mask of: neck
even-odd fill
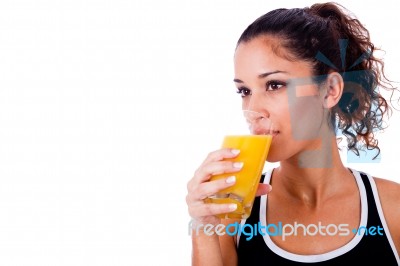
[[[344,166],[341,161],[336,142],[336,139],[333,135],[327,143],[314,144],[320,148],[315,150],[306,151],[285,161],[281,161],[280,166],[274,173],[275,177],[273,186],[279,185],[296,201],[308,208],[313,209],[319,209],[325,202],[349,187],[355,181],[348,177],[352,174]]]

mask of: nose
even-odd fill
[[[270,114],[267,109],[267,99],[264,99],[263,95],[257,95],[256,92],[253,92],[253,95],[250,96],[248,100],[243,102],[242,110],[247,110],[261,114],[263,117],[268,118],[270,117]]]
[[[243,114],[245,118],[249,128],[251,134],[260,135],[272,134],[272,123],[270,119],[262,113],[250,110],[243,110]]]

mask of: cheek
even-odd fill
[[[277,162],[293,156],[298,150],[302,148],[304,144],[302,141],[314,140],[320,137],[321,128],[324,121],[324,113],[326,109],[323,108],[320,100],[316,97],[306,96],[308,97],[297,97],[295,101],[291,101],[290,103],[285,105],[275,112],[274,115],[279,122],[281,133],[276,136],[272,143],[268,158],[268,162]]]
[[[325,110],[317,97],[308,96],[306,97],[298,97],[289,107],[291,126],[293,139],[300,141],[305,140],[310,140],[318,138],[319,134],[324,122],[323,120]]]

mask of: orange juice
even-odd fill
[[[239,154],[236,158],[231,159],[227,159],[228,161],[243,162],[244,164],[243,168],[238,172],[234,173],[229,173],[212,176],[210,180],[214,180],[228,177],[234,175],[236,176],[236,181],[235,185],[220,191],[216,194],[206,199],[206,202],[211,203],[234,203],[238,206],[236,210],[230,213],[219,215],[220,218],[237,218],[244,219],[249,217],[262,172],[264,164],[266,160],[272,139],[271,135],[235,135],[231,136],[225,136],[222,147],[241,150]]]

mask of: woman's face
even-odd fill
[[[274,126],[275,134],[268,158],[272,162],[286,160],[305,150],[316,149],[321,145],[320,131],[326,124],[327,110],[323,108],[323,99],[317,85],[312,81],[312,69],[310,63],[305,61],[295,60],[290,61],[284,58],[291,58],[287,51],[279,45],[279,40],[270,37],[262,36],[243,43],[239,44],[236,50],[234,59],[235,73],[234,81],[238,91],[242,97],[242,108],[249,110],[260,112],[270,118]]]

